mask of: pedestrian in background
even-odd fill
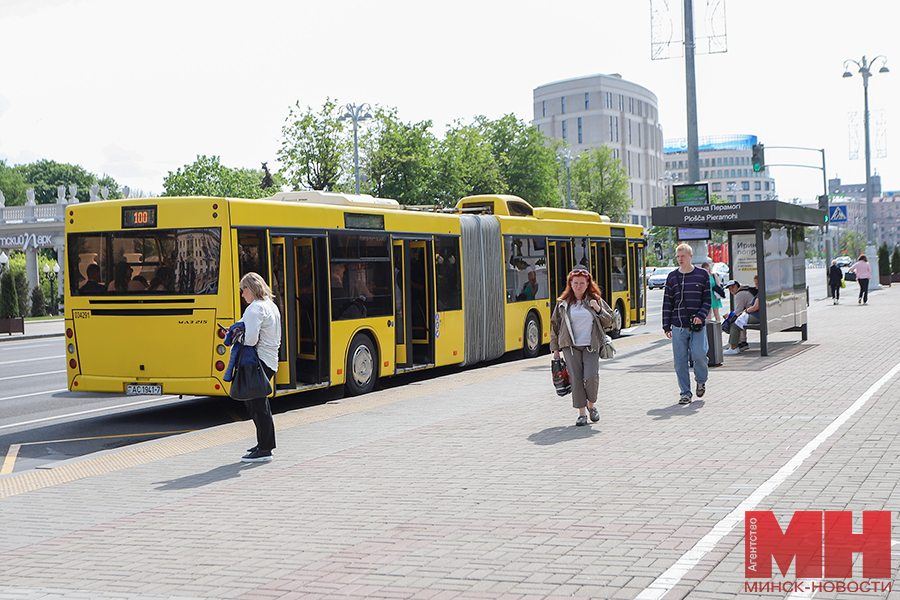
[[[592,422],[598,422],[600,417],[596,404],[599,387],[599,350],[605,342],[604,327],[612,324],[602,323],[601,292],[588,271],[576,268],[568,274],[566,288],[559,298],[551,318],[551,331],[550,348],[556,360],[562,352],[568,367],[571,381],[573,407],[579,410],[579,416],[576,421],[577,426],[587,425],[588,412]]]
[[[705,394],[708,377],[708,342],[705,330],[705,322],[711,306],[711,290],[709,274],[706,270],[695,268],[691,263],[693,250],[689,244],[683,243],[676,247],[676,257],[679,267],[667,276],[664,292],[662,316],[663,329],[666,335],[672,342],[674,364],[680,392],[679,404],[690,404],[692,400],[689,366],[689,361],[693,359],[697,398],[701,397]]]
[[[722,300],[715,292],[713,288],[716,286],[721,286],[721,282],[720,282],[717,274],[712,271],[710,263],[705,262],[700,266],[709,273],[711,293],[711,306],[716,322],[721,321],[720,316],[719,309],[723,307]]]
[[[833,259],[832,264],[829,268],[829,285],[831,288],[831,293],[834,305],[839,305],[840,291],[843,280],[843,273],[837,263],[837,259]]]
[[[273,292],[259,274],[251,272],[244,275],[240,281],[240,293],[247,306],[241,320],[245,328],[243,344],[256,347],[257,354],[267,378],[272,379],[278,368],[278,353],[281,341],[281,322],[279,310],[273,301]],[[274,422],[268,397],[263,397],[245,401],[245,405],[256,427],[257,435],[257,445],[249,449],[241,462],[267,462],[272,460],[272,450],[276,447]]]
[[[869,280],[871,276],[871,267],[865,254],[861,254],[857,262],[848,269],[848,272],[854,272],[857,276],[857,280],[860,289],[859,294],[858,303],[863,304],[867,304],[868,290]]]

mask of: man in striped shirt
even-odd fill
[[[662,313],[663,330],[672,342],[675,369],[680,391],[679,404],[690,404],[692,400],[689,367],[689,359],[693,359],[697,398],[701,397],[705,394],[708,375],[708,343],[705,328],[705,322],[711,306],[711,286],[708,272],[691,265],[692,249],[689,244],[683,243],[676,248],[676,259],[680,267],[668,275],[665,286]],[[698,331],[691,330],[693,324]]]

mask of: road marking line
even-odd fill
[[[705,555],[709,552],[744,519],[744,512],[753,510],[770,494],[795,472],[808,457],[869,401],[878,390],[900,372],[900,362],[876,382],[853,403],[771,477],[757,488],[729,514],[721,520],[687,552],[637,596],[635,600],[659,600],[680,582],[685,575],[696,566]]]
[[[0,475],[5,475],[13,472],[14,464],[21,444],[12,444],[9,448],[3,464],[0,468]]]
[[[49,394],[68,391],[68,388],[61,388],[63,389],[52,390],[48,390],[32,393],[6,397],[0,398],[0,402],[1,401],[37,396],[38,395]]]
[[[95,436],[55,440],[44,440],[10,445],[9,450],[0,469],[0,475],[5,475],[13,472],[16,459],[20,449],[23,446],[81,441],[101,439],[106,439],[136,437],[156,435],[162,436],[189,433],[197,430],[178,430],[176,431],[150,432],[144,433],[124,434],[101,436]]]
[[[66,371],[64,368],[63,370],[44,372],[35,373],[20,375],[5,377],[0,377],[0,381],[4,381],[13,379],[22,378],[41,376],[54,374],[65,373]]]
[[[26,359],[10,361],[0,362],[0,366],[4,365],[24,363],[33,362],[41,360],[65,360],[65,355],[59,355],[61,356],[42,357],[30,359]]]
[[[124,404],[82,411],[37,419],[29,421],[0,425],[0,430],[15,427],[28,425],[72,417],[99,412],[112,410],[120,408],[126,408],[163,400],[168,400],[176,398],[178,396],[167,396],[155,397],[151,399]],[[64,389],[55,391],[68,391]],[[41,392],[44,393],[53,393],[51,392]]]

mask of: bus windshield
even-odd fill
[[[68,279],[71,296],[123,295],[148,294],[183,295],[217,294],[218,290],[221,232],[219,228],[179,229],[77,233],[69,234],[67,239]]]

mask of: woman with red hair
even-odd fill
[[[568,274],[566,288],[559,298],[551,317],[551,334],[550,347],[555,359],[559,358],[561,351],[564,356],[569,370],[572,387],[573,407],[579,410],[579,416],[576,421],[577,426],[587,425],[588,413],[592,422],[599,422],[600,416],[595,404],[599,387],[599,351],[606,339],[604,327],[611,325],[611,316],[602,309],[601,292],[588,271],[578,268]]]

